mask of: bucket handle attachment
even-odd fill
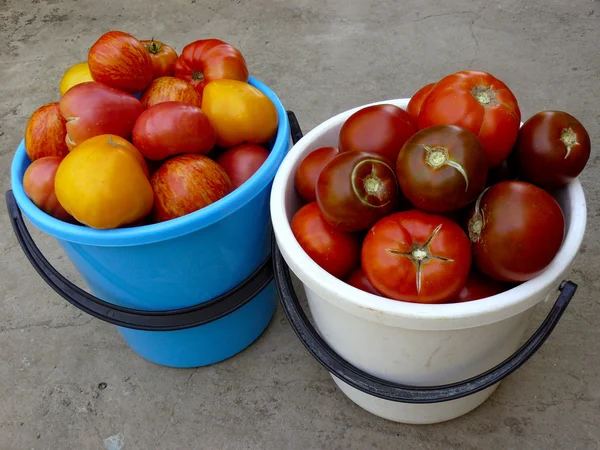
[[[271,252],[274,264],[274,277],[283,310],[296,334],[308,351],[332,374],[345,383],[367,394],[386,400],[403,403],[421,404],[438,403],[462,398],[474,394],[494,385],[515,371],[537,352],[554,329],[575,293],[577,285],[570,281],[563,281],[560,286],[560,295],[543,323],[525,344],[504,361],[480,375],[455,383],[437,386],[413,386],[393,383],[373,376],[355,367],[335,352],[320,336],[307,317],[294,290],[288,266],[282,256],[273,237]]]
[[[209,301],[191,307],[165,311],[150,311],[127,308],[106,302],[83,290],[64,277],[49,263],[35,243],[28,230],[12,191],[8,190],[6,194],[6,201],[12,227],[22,250],[38,273],[51,288],[70,303],[84,312],[94,317],[117,326],[144,331],[170,331],[181,330],[207,324],[231,313],[245,305],[260,293],[274,279],[270,254],[255,272],[231,290]]]
[[[570,281],[563,281],[559,288],[560,294],[545,320],[528,341],[524,344],[510,357],[484,373],[459,382],[437,386],[413,386],[394,383],[371,375],[355,367],[335,352],[322,338],[313,326],[306,315],[294,290],[288,266],[282,257],[273,234],[271,253],[273,260],[275,282],[283,310],[296,334],[308,351],[332,374],[345,383],[365,393],[382,399],[401,403],[422,404],[439,403],[462,398],[479,392],[496,384],[514,372],[536,353],[553,331],[573,297],[578,286]],[[302,131],[294,114],[289,123],[295,122],[292,133],[295,145],[302,137]]]

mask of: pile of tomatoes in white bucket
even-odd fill
[[[445,77],[420,89],[411,99],[406,110],[390,104],[378,104],[361,108],[347,119],[341,129],[337,146],[317,148],[304,158],[296,170],[295,187],[305,204],[293,216],[292,231],[304,251],[325,271],[357,288],[393,300],[421,303],[449,303],[475,300],[497,294],[539,275],[552,261],[562,244],[565,232],[565,218],[552,192],[576,178],[584,168],[590,156],[590,138],[583,125],[574,116],[562,111],[541,111],[531,117],[521,126],[521,115],[517,100],[509,88],[491,74],[475,71],[462,71]]]

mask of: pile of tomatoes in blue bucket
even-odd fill
[[[115,325],[134,352],[156,363],[174,367],[196,367],[221,361],[243,350],[263,333],[277,308],[270,255],[269,193],[274,176],[290,145],[290,124],[287,112],[273,90],[249,75],[245,58],[239,50],[220,39],[202,39],[187,44],[180,53],[158,40],[140,40],[123,31],[110,31],[99,37],[87,53],[87,59],[68,68],[59,84],[60,99],[37,108],[27,123],[24,137],[15,154],[11,168],[12,188],[6,195],[13,228],[25,253],[43,279],[65,299],[91,315]],[[56,239],[92,293],[71,284],[52,267],[36,246],[27,229],[23,216],[38,228]]]

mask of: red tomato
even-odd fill
[[[323,269],[337,278],[345,279],[348,274],[360,264],[360,250],[361,246],[359,237],[354,234],[338,231],[325,221],[316,202],[312,202],[299,209],[292,220],[291,229],[299,244],[308,255],[312,259]]]
[[[590,138],[585,128],[576,118],[566,112],[558,111],[542,111],[533,116],[525,122],[519,132],[516,148],[516,155],[520,174],[523,180],[542,186],[562,186],[576,178],[583,170],[586,165],[590,155]]]
[[[362,247],[362,267],[373,287],[389,298],[418,303],[443,303],[456,297],[465,284],[471,265],[471,252],[468,238],[463,230],[455,223],[444,217],[415,210],[392,214],[378,221],[367,234]]]
[[[305,202],[309,203],[316,200],[316,184],[319,175],[326,164],[339,154],[339,149],[335,147],[323,147],[313,151],[306,156],[298,166],[295,176],[295,187],[300,196]]]
[[[137,120],[133,129],[133,142],[135,146],[147,159],[156,160],[161,160],[174,155],[184,153],[195,153],[206,154],[212,150],[216,142],[216,133],[209,120],[200,107],[180,102],[169,102],[158,103],[144,111]]]
[[[66,127],[67,133],[66,140],[67,146],[71,149],[89,138],[104,134],[113,134],[130,140],[134,124],[144,109],[141,103],[135,96],[104,84],[96,82],[84,82],[69,89],[60,100],[60,112],[66,120]]]
[[[424,86],[415,93],[411,98],[407,106],[407,111],[411,117],[414,123],[417,123],[419,113],[421,109],[422,103],[432,90],[436,83],[431,83]]]
[[[348,151],[335,156],[323,169],[319,175],[317,182],[316,195],[317,201],[325,219],[338,230],[350,232],[369,229],[378,219],[388,214],[398,206],[399,200],[399,193],[395,174],[388,160],[379,155],[370,153],[354,151]]]
[[[423,102],[419,113],[417,125],[420,130],[434,125],[447,124],[457,125],[467,129],[478,137],[488,157],[490,167],[500,164],[510,153],[516,141],[519,129],[521,115],[516,98],[505,84],[488,73],[476,71],[463,71],[445,77],[438,82]]]
[[[58,200],[55,193],[54,183],[56,172],[63,158],[62,156],[47,156],[39,158],[32,162],[25,172],[23,179],[23,187],[26,194],[36,206],[47,214],[59,220],[72,222],[74,220],[71,215],[67,213]]]
[[[145,109],[156,104],[168,101],[177,101],[201,107],[202,97],[192,85],[184,80],[166,76],[155,79],[144,92],[140,100]]]
[[[512,288],[513,284],[506,283],[487,277],[476,270],[472,269],[468,277],[465,285],[454,300],[455,303],[466,302],[486,298],[506,291]]]
[[[483,189],[487,178],[488,170],[486,154],[476,136],[468,130],[452,125],[438,125],[421,130],[407,141],[397,159],[396,172],[399,185],[405,197],[417,208],[432,212],[447,212],[459,210],[475,200]]]
[[[63,157],[67,155],[69,151],[65,140],[67,134],[65,118],[61,115],[59,102],[51,102],[40,107],[31,115],[27,123],[24,136],[26,152],[30,160],[34,161],[39,158],[47,156],[58,156]]]
[[[226,172],[230,178],[234,189],[240,186],[252,176],[263,164],[269,156],[269,152],[262,146],[257,144],[243,144],[227,149],[216,157],[216,161]]]
[[[92,78],[96,81],[133,94],[141,92],[150,84],[153,78],[153,67],[151,59],[143,44],[131,35],[120,31],[109,31],[100,37],[92,46],[88,54],[88,63]]]
[[[359,267],[354,270],[346,280],[346,283],[356,288],[375,295],[382,296],[372,285],[365,275],[362,267]]]
[[[196,87],[199,92],[202,93],[205,85],[213,80],[220,79],[229,79],[247,82],[248,78],[248,71],[245,59],[238,49],[218,39],[207,39],[205,40],[198,40],[189,44],[185,47],[175,63],[175,68],[174,77],[186,80]]]
[[[201,209],[215,202],[224,197],[232,191],[231,183],[226,173],[218,164],[208,157],[198,154],[187,154],[176,156],[168,160],[151,176],[150,181],[154,194],[154,203],[151,216],[154,221],[159,222],[170,220],[186,215]]]
[[[405,141],[417,131],[416,127],[409,115],[406,111],[394,105],[388,104],[383,104],[365,107],[351,115],[342,126],[339,137],[339,152],[358,151],[379,154],[394,163]]]
[[[150,57],[153,68],[153,79],[166,76],[172,76],[174,72],[175,62],[178,56],[176,51],[171,47],[159,41],[153,39],[151,40],[141,40],[140,42],[146,49]]]
[[[483,273],[498,280],[512,282],[521,282],[529,280],[542,272],[553,259],[560,248],[564,237],[565,221],[561,208],[555,199],[547,192],[532,184],[519,181],[504,181],[492,186],[482,193],[475,204],[468,224],[469,236],[472,243],[474,262],[477,268]]]

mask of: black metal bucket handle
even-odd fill
[[[147,311],[122,307],[104,301],[88,293],[72,283],[63,276],[49,263],[35,243],[26,226],[12,190],[6,191],[6,202],[12,227],[19,243],[27,258],[38,273],[50,287],[70,303],[84,312],[94,317],[117,326],[146,331],[172,331],[186,329],[206,324],[232,313],[254,299],[273,279],[273,267],[270,255],[263,261],[256,271],[234,288],[214,299],[191,307],[165,311]],[[286,111],[290,122],[292,139],[296,142],[302,134],[296,117],[292,111]]]
[[[553,331],[576,292],[577,285],[570,281],[563,281],[560,286],[560,295],[543,323],[524,345],[519,348],[515,353],[504,361],[480,375],[459,382],[437,386],[413,386],[393,383],[371,375],[355,367],[335,352],[322,338],[313,326],[306,315],[294,290],[289,270],[273,235],[271,253],[273,260],[275,282],[283,310],[296,334],[308,351],[332,374],[345,383],[365,393],[382,399],[401,403],[422,404],[439,403],[462,398],[479,392],[496,384],[519,368],[536,353]]]

